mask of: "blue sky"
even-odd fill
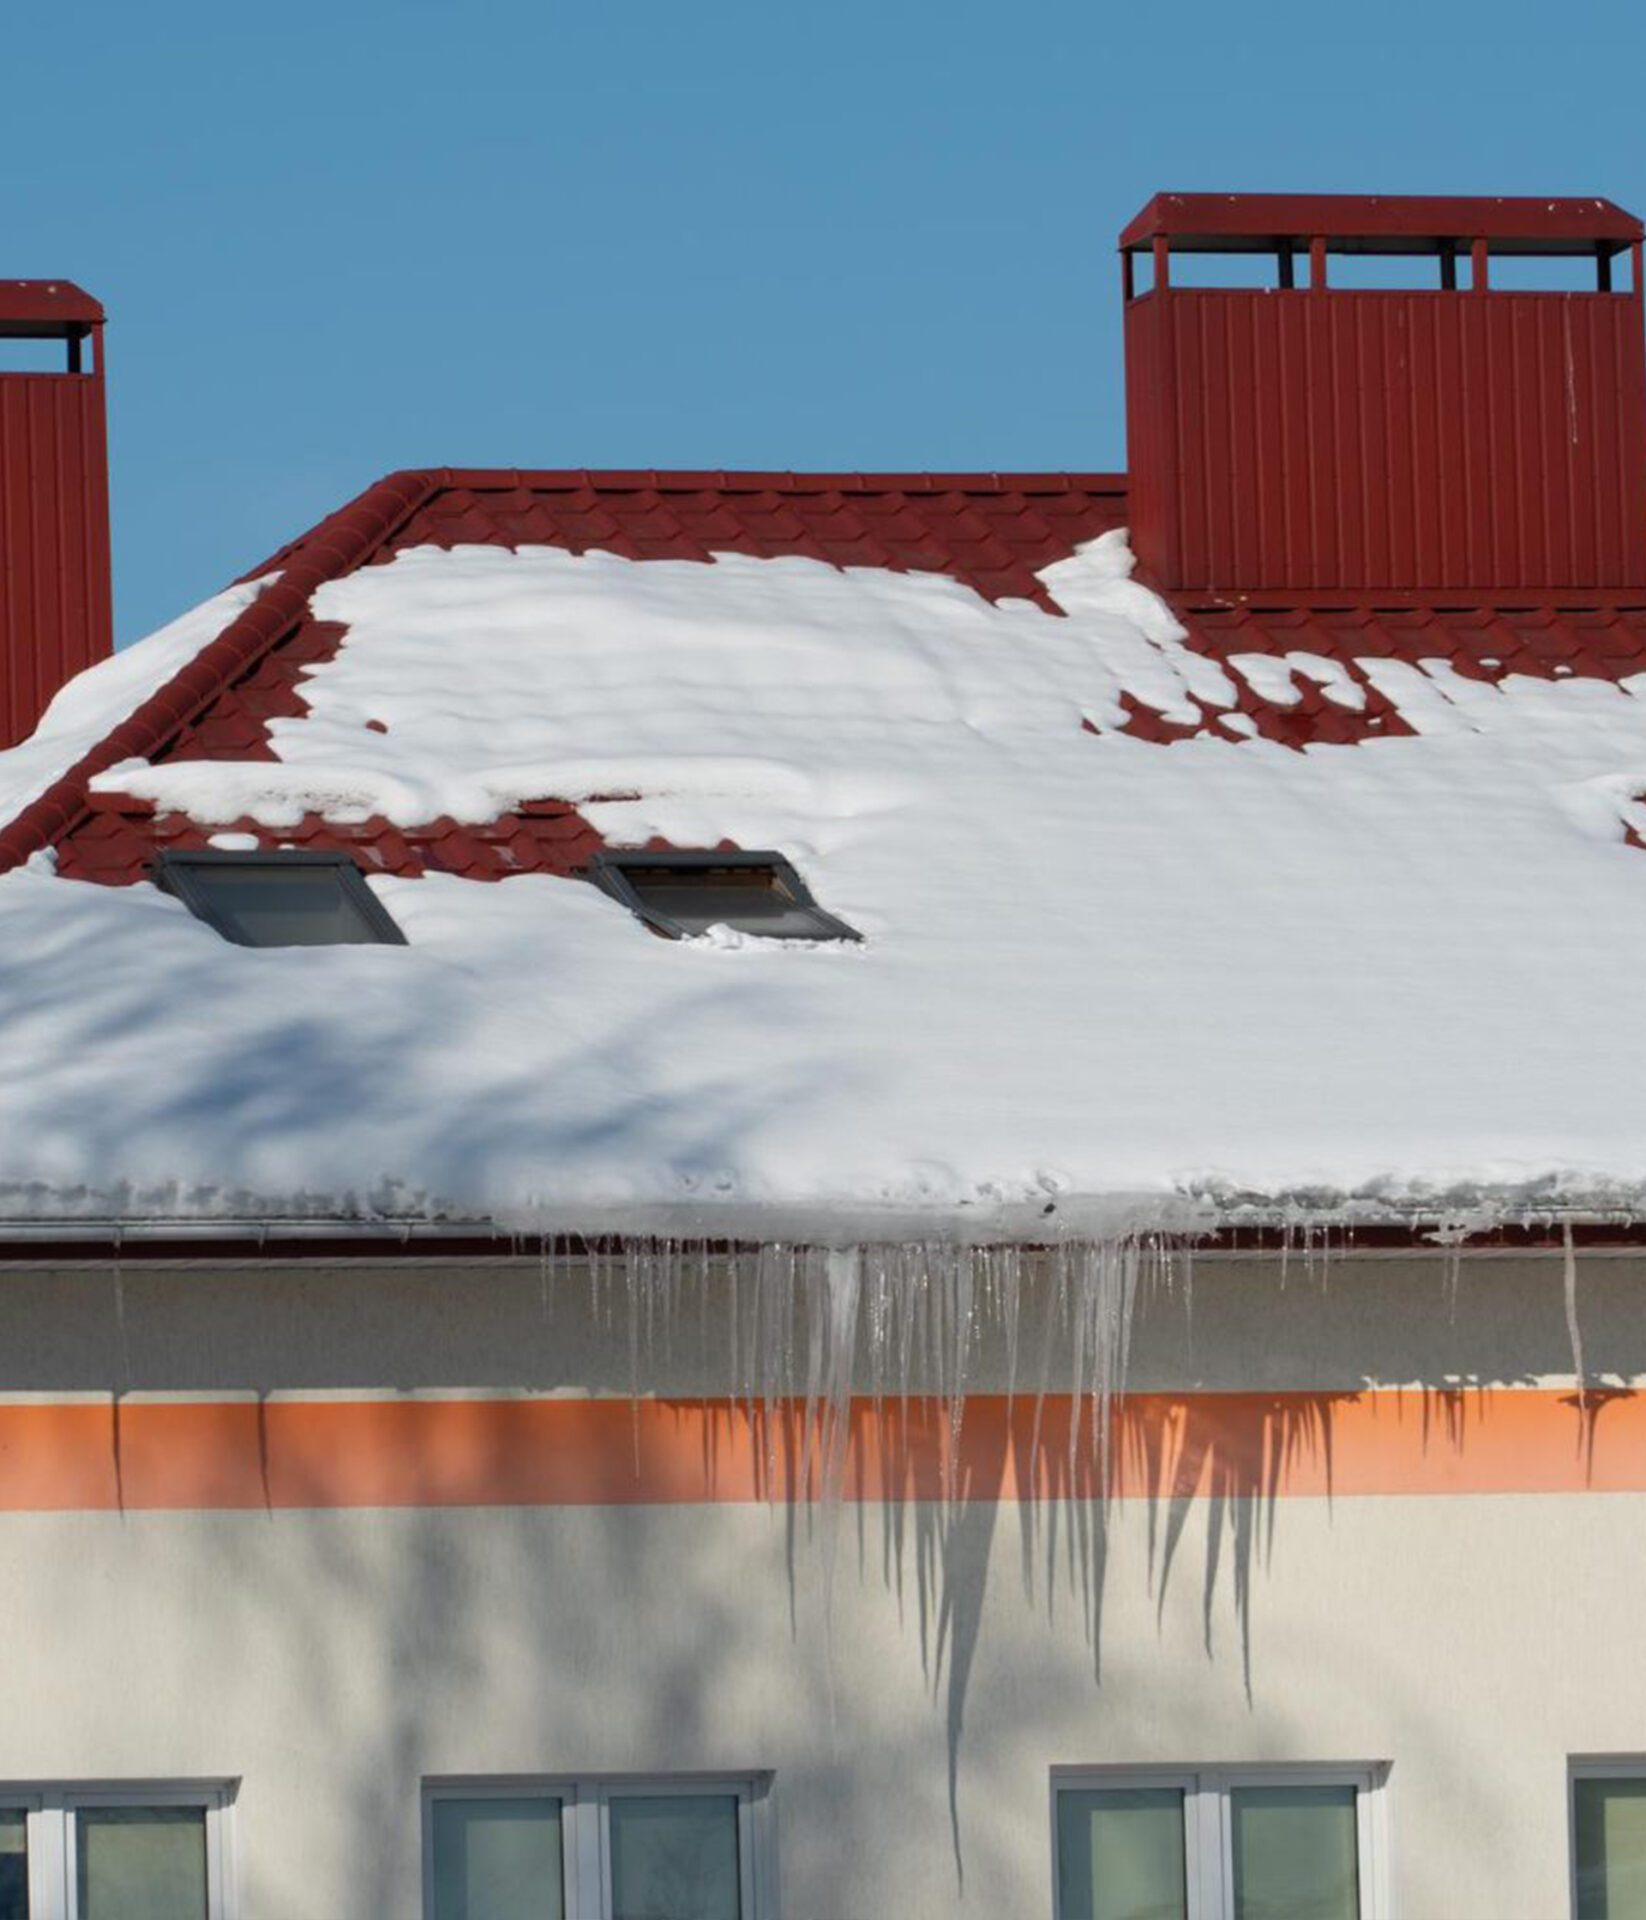
[[[1124,463],[1114,234],[1156,188],[1601,193],[1646,210],[1646,156],[1637,107],[1646,12],[1631,3],[1538,6],[1454,0],[1113,7],[1107,0],[674,0],[447,0],[92,5],[8,9],[0,96],[0,276],[71,276],[109,305],[118,628],[132,638],[223,583],[386,470],[420,464],[1094,469]]]

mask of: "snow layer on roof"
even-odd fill
[[[48,707],[34,735],[0,756],[0,823],[15,818],[143,702],[191,662],[278,575],[272,574],[230,587],[144,639],[92,667],[62,688]]]
[[[1646,857],[1623,838],[1646,790],[1646,707],[1628,684],[1466,679],[1444,664],[1359,663],[1419,734],[1305,752],[1202,736],[1165,749],[1122,733],[1125,695],[1189,722],[1235,698],[1229,669],[1190,651],[1111,535],[1042,576],[1067,617],[981,599],[946,577],[725,557],[712,566],[524,549],[416,550],[322,588],[314,610],[349,627],[342,650],[304,683],[310,716],[274,723],[277,764],[132,766],[105,781],[217,823],[245,814],[487,818],[524,797],[572,797],[609,841],[780,848],[862,947],[660,941],[594,887],[563,878],[375,880],[409,946],[251,952],[226,945],[166,895],[60,881],[43,861],[0,880],[0,1001],[10,1064],[0,1084],[0,1172],[16,1209],[295,1211],[452,1208],[569,1230],[640,1221],[747,1232],[750,1222],[897,1220],[937,1232],[1184,1203],[1493,1194],[1500,1203],[1584,1194],[1645,1206]],[[1249,671],[1346,695],[1329,660],[1297,654]]]

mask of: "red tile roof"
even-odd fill
[[[947,573],[991,599],[1022,597],[1050,606],[1037,571],[1125,520],[1125,482],[1121,475],[815,475],[702,472],[535,472],[449,471],[370,557],[381,562],[414,545],[548,545],[576,552],[597,549],[633,559],[709,561],[716,552],[762,558],[808,557],[832,564]]]
[[[421,545],[539,545],[707,563],[716,552],[947,574],[990,599],[1023,598],[1056,612],[1039,572],[1126,519],[1125,478],[1115,475],[814,475],[695,472],[436,471],[393,474],[264,563],[282,575],[208,647],[0,834],[0,870],[55,844],[64,874],[119,884],[138,878],[157,845],[202,845],[205,829],[118,795],[91,795],[93,776],[124,759],[272,759],[267,722],[304,712],[303,676],[337,649],[343,629],[309,616],[309,598],[323,582]],[[1129,731],[1164,745],[1195,732],[1258,734],[1291,747],[1352,743],[1408,730],[1355,662],[1379,658],[1415,663],[1439,657],[1464,676],[1617,679],[1646,671],[1646,582],[1638,593],[1579,596],[1552,606],[1514,599],[1471,607],[1334,600],[1317,605],[1244,604],[1168,595],[1194,649],[1221,662],[1242,654],[1314,654],[1342,665],[1365,699],[1359,710],[1334,701],[1303,677],[1293,704],[1263,698],[1243,676],[1231,674],[1245,724],[1207,706],[1200,727],[1186,727],[1132,702]],[[236,824],[269,845],[287,841],[353,850],[366,866],[408,875],[432,868],[491,879],[522,871],[566,873],[583,866],[600,841],[575,809],[549,797],[481,828],[440,820],[406,832],[378,820],[350,824],[310,819],[294,830]]]

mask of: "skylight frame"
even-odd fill
[[[818,903],[792,863],[776,850],[693,851],[601,850],[591,862],[587,876],[655,932],[670,939],[698,938],[705,929],[686,924],[648,904],[629,878],[631,874],[687,875],[728,869],[769,871],[789,894],[794,907],[812,918],[812,931],[780,932],[748,927],[737,929],[747,937],[772,940],[861,943],[862,934]]]
[[[252,950],[275,951],[287,946],[408,945],[405,933],[368,886],[360,864],[344,852],[259,848],[241,851],[224,849],[167,849],[156,854],[150,873],[155,885],[180,900],[191,914],[229,943]],[[335,872],[344,897],[374,937],[366,941],[265,943],[243,939],[212,901],[209,889],[196,883],[197,872],[231,867],[298,868],[326,868]]]

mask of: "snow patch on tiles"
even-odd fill
[[[1559,791],[1557,797],[1574,823],[1597,839],[1614,840],[1620,831],[1633,834],[1646,844],[1646,763],[1632,771],[1612,773],[1575,783]]]
[[[1348,710],[1359,712],[1366,708],[1365,690],[1355,681],[1343,662],[1307,651],[1293,651],[1283,655],[1248,653],[1230,655],[1229,666],[1244,679],[1260,699],[1280,707],[1296,706],[1304,696],[1299,679],[1318,687],[1323,697]]]
[[[544,549],[418,549],[320,588],[314,614],[348,628],[338,653],[301,682],[309,714],[269,724],[276,763],[196,761],[114,768],[95,783],[213,823],[245,818],[278,828],[313,812],[352,822],[377,814],[404,828],[442,817],[479,824],[530,800],[642,793],[683,802],[691,819],[732,802],[794,818],[849,819],[895,807],[906,795],[900,740],[937,731],[1004,743],[1126,725],[1125,695],[1184,725],[1203,720],[1197,700],[1232,708],[1237,692],[1220,665],[1190,650],[1164,603],[1129,580],[1133,557],[1119,533],[1104,536],[1041,576],[1069,617],[1060,620],[1028,602],[989,603],[950,577],[726,555],[711,566]]]
[[[706,754],[614,754],[543,759],[518,766],[420,767],[406,773],[311,763],[186,761],[155,767],[141,761],[125,762],[93,780],[93,790],[145,799],[205,824],[249,818],[272,828],[293,826],[312,813],[344,825],[378,817],[411,828],[444,816],[468,824],[490,822],[532,800],[549,796],[572,803],[633,790],[664,796],[771,798],[820,813],[850,813],[890,802],[897,784],[883,779],[867,783],[846,773],[831,778],[779,759]]]
[[[484,819],[524,798],[569,798],[611,842],[773,847],[794,858],[821,903],[866,936],[857,950],[658,940],[596,887],[536,874],[485,886],[446,875],[372,881],[409,945],[256,951],[228,946],[155,888],[75,885],[34,864],[0,879],[8,1072],[0,1080],[0,1185],[34,1218],[55,1204],[375,1217],[383,1194],[410,1218],[492,1217],[530,1229],[857,1236],[1190,1230],[1211,1220],[1591,1205],[1646,1210],[1645,998],[1646,858],[1624,839],[1646,767],[1646,704],[1616,683],[1472,678],[1438,662],[1355,661],[1417,733],[1307,752],[1206,734],[1163,748],[1126,733],[1127,698],[1192,723],[1230,711],[1251,673],[1195,655],[1112,536],[1045,572],[1063,618],[1024,602],[992,605],[948,578],[726,557],[708,565],[500,548],[413,551],[322,588],[315,611],[348,626],[344,644],[302,683],[310,715],[273,724],[277,763],[135,766],[110,780],[214,824],[248,814],[277,827],[306,809]],[[1287,656],[1285,673],[1329,689],[1309,656]]]
[[[58,692],[31,738],[0,754],[0,825],[15,818],[140,705],[189,663],[279,576],[272,573],[234,586],[193,608],[173,622],[77,676]]]

